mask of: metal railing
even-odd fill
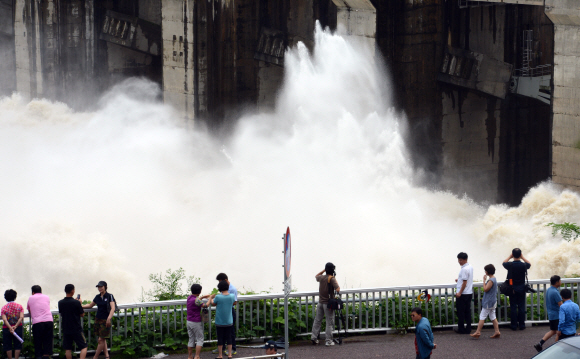
[[[424,314],[430,321],[433,328],[443,328],[456,326],[455,301],[455,284],[349,289],[341,290],[341,296],[345,304],[344,311],[348,332],[363,333],[393,331],[414,328],[409,316],[411,309],[416,306],[422,307]],[[164,338],[180,335],[187,335],[186,324],[187,320],[186,300],[123,304],[119,305],[120,311],[114,314],[112,335],[127,338],[140,333],[148,333],[153,335],[156,346],[163,345]],[[239,295],[235,311],[237,316],[236,327],[239,340],[276,337],[282,337],[284,298],[283,293],[271,294]],[[289,311],[294,328],[293,332],[295,336],[309,336],[318,302],[318,292],[296,292],[289,295]],[[548,323],[547,313],[544,301],[544,293],[550,285],[549,280],[532,280],[529,285],[538,292],[527,294],[527,308],[526,321],[533,323]],[[501,325],[509,322],[509,299],[498,292],[497,318]],[[474,324],[478,321],[483,293],[482,283],[474,283],[473,303],[471,310]],[[562,279],[562,287],[572,290],[572,300],[580,304],[580,278]],[[92,332],[93,316],[96,308],[86,310],[87,316],[82,320],[88,342],[97,340]],[[215,326],[212,321],[215,308],[211,308],[209,323],[205,324],[206,342],[215,342]],[[55,318],[56,335],[60,338],[61,334],[59,319]],[[426,290],[431,297],[427,302],[419,297]],[[59,312],[53,311],[53,316],[57,317]]]

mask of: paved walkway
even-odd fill
[[[460,359],[467,358],[505,359],[530,358],[538,353],[532,346],[549,330],[548,326],[534,326],[522,331],[511,331],[509,327],[499,328],[502,334],[500,339],[490,339],[489,336],[494,333],[492,328],[484,328],[480,339],[475,340],[466,335],[459,335],[449,330],[434,332],[435,342],[439,348],[433,351],[432,358]],[[336,359],[343,358],[347,359],[366,358],[415,358],[414,339],[414,333],[404,334],[354,336],[345,340],[342,346],[326,347],[322,345],[314,346],[305,341],[297,343],[291,346],[290,353],[291,359],[312,359],[329,358]],[[237,358],[263,355],[264,350],[245,348],[238,348]],[[201,359],[211,359],[218,356],[208,351],[201,354]],[[166,359],[186,359],[188,355],[172,355]],[[554,339],[551,339],[548,344],[552,344]]]

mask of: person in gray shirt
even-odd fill
[[[482,328],[487,317],[492,321],[495,331],[495,333],[489,338],[499,338],[501,333],[500,333],[496,317],[497,291],[497,281],[494,275],[495,273],[495,267],[491,264],[489,264],[484,267],[485,274],[483,278],[484,288],[484,295],[482,301],[482,309],[480,314],[480,318],[476,332],[470,335],[477,340],[480,337]]]

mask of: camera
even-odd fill
[[[526,284],[525,287],[525,292],[528,293],[535,293],[538,291],[534,289],[528,284]]]

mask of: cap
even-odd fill
[[[274,340],[271,340],[267,341],[263,347],[265,349],[269,349],[276,348],[276,342]]]
[[[103,286],[107,286],[107,283],[104,281],[99,281],[97,285],[96,286],[96,287]]]

